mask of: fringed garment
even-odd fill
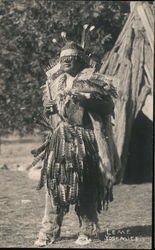
[[[87,109],[87,105],[80,106],[73,100],[73,96],[69,96],[68,92],[63,90],[66,88],[70,90],[73,86],[75,91],[77,85],[81,84],[82,92],[86,91],[86,92],[100,92],[103,84],[103,78],[100,82],[98,79],[98,75],[94,75],[91,70],[91,76],[87,82],[85,78],[88,72],[84,73],[82,77],[81,74],[68,88],[66,84],[66,75],[65,75],[55,82],[51,81],[51,91],[53,94],[52,98],[56,101],[61,116],[57,114],[53,114],[52,119],[56,121],[53,133],[49,133],[48,137],[42,147],[42,151],[44,151],[43,162],[40,181],[38,187],[39,190],[46,182],[49,193],[53,195],[54,202],[57,207],[58,213],[62,207],[67,212],[69,209],[70,204],[75,204],[77,212],[80,207],[80,196],[86,187],[90,196],[95,194],[97,207],[97,211],[100,212],[104,205],[113,200],[112,193],[112,188],[114,181],[115,173],[117,172],[118,164],[118,158],[112,135],[111,123],[109,119],[112,114],[113,113],[104,115],[104,120],[98,109],[96,112]],[[89,116],[90,127],[84,126],[82,123],[84,119],[85,110],[87,110],[87,120]],[[43,100],[47,104],[47,90],[45,85],[43,90],[44,96]],[[92,83],[91,78],[95,81],[95,91]],[[93,102],[88,105],[94,107],[94,97]],[[103,101],[108,100],[106,94]],[[115,91],[111,87],[110,90]],[[105,110],[108,110],[107,105]]]
[[[100,180],[99,160],[98,153],[98,148],[94,134],[93,130],[80,127],[73,126],[61,123],[59,126],[51,138],[50,137],[48,148],[46,148],[46,155],[44,161],[45,166],[46,170],[47,182],[47,186],[49,191],[53,196],[55,205],[57,205],[58,209],[62,207],[68,211],[70,204],[75,204],[79,206],[80,194],[81,190],[83,187],[83,183],[88,182],[90,186],[95,187],[97,192],[96,202],[98,203],[98,211],[100,211],[102,199],[100,192],[101,190],[100,183],[99,178]],[[105,199],[111,199],[110,196]]]

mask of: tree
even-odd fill
[[[87,47],[88,53],[93,51],[95,55],[100,55],[99,60],[103,58],[107,51],[111,50],[123,26],[129,11],[129,1],[63,1],[39,0],[28,1],[26,0],[1,0],[0,5],[0,18],[1,22],[0,35],[0,43],[1,57],[0,68],[1,72],[0,93],[0,129],[6,128],[11,132],[17,129],[21,134],[28,133],[33,133],[35,126],[34,118],[37,119],[38,115],[42,110],[42,102],[41,98],[40,87],[46,79],[44,69],[49,65],[49,61],[54,62],[60,52],[60,48],[52,43],[52,39],[55,38],[62,47],[63,43],[60,33],[65,30],[69,39],[80,42],[82,29],[83,24],[87,23],[95,25],[96,28],[94,32],[90,33],[90,37],[88,41],[89,46]]]

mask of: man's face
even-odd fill
[[[72,56],[65,56],[61,58],[60,57],[60,61],[61,69],[65,72],[66,72],[70,74],[74,74],[78,71],[79,67],[79,63],[76,57]]]

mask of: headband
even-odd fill
[[[75,56],[79,55],[79,54],[78,50],[74,49],[64,49],[66,50],[62,50],[60,54],[60,58],[64,56]]]

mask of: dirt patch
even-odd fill
[[[148,184],[134,185],[118,185],[114,186],[114,200],[110,205],[108,211],[104,211],[99,215],[101,231],[99,240],[95,240],[84,248],[100,248],[129,249],[133,248],[140,249],[151,249],[151,184],[147,183]],[[1,192],[0,199],[0,210],[1,224],[0,237],[1,247],[32,247],[41,226],[41,221],[44,210],[44,190],[36,191],[37,182],[30,180],[25,172],[5,170],[0,169],[0,188]],[[60,241],[53,245],[48,246],[51,248],[75,248],[79,247],[74,242],[77,237],[78,227],[78,220],[74,212],[74,207],[72,207],[69,213],[65,216],[63,224],[61,237]]]
[[[30,153],[30,150],[38,145],[38,142],[32,143],[20,143],[5,144],[2,145],[2,153],[0,161],[0,165],[5,164],[7,165],[9,169],[0,169],[0,242],[0,247],[4,247],[8,248],[15,247],[25,247],[27,248],[34,247],[34,242],[41,227],[41,222],[44,212],[44,188],[40,191],[36,191],[37,181],[28,178],[28,173],[24,171],[18,171],[31,163],[33,158]],[[103,212],[99,215],[101,231],[100,235],[100,239],[92,241],[89,245],[80,247],[83,248],[130,249],[151,249],[152,223],[152,187],[151,183],[144,183],[146,184],[132,185],[114,185],[114,201],[110,204],[108,210]],[[81,248],[73,242],[77,239],[78,227],[78,220],[73,207],[71,207],[70,211],[65,217],[63,223],[60,241],[52,245],[48,246],[48,248]],[[15,167],[20,163],[20,168]]]

